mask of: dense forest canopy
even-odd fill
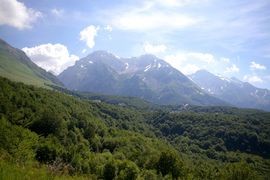
[[[205,107],[191,106],[185,109],[175,106],[139,108],[140,101],[136,101],[136,105],[132,104],[123,105],[118,103],[112,104],[88,100],[89,98],[82,96],[77,97],[54,90],[49,90],[10,81],[0,77],[0,179],[15,178],[34,179],[73,178],[84,179],[201,179],[267,179],[270,174],[270,113],[249,109],[240,109],[228,107]],[[142,106],[148,106],[144,101]]]

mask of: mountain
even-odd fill
[[[25,53],[19,49],[14,48],[4,41],[5,40],[0,39],[0,75],[7,78],[11,79],[11,80],[23,82],[27,84],[37,85],[40,86],[44,86],[45,84],[49,84],[62,85],[62,83],[52,74],[39,67],[29,59]]]
[[[203,91],[183,74],[169,65],[168,63],[152,55],[143,55],[138,57],[126,58],[121,58],[105,51],[97,51],[77,61],[75,65],[68,68],[61,73],[58,77],[64,84],[67,87],[72,90],[99,93],[110,95],[116,95],[138,97],[159,104],[183,104],[206,105],[224,105],[225,103]]]
[[[189,76],[195,83],[201,87],[201,89],[231,104],[239,107],[252,108],[256,108],[265,110],[270,111],[270,90],[258,88],[246,82],[241,81],[236,78],[227,78],[219,76],[214,75],[207,71],[203,70],[200,70],[195,73]]]

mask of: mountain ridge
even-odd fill
[[[20,81],[29,84],[41,86],[46,86],[46,84],[53,84],[61,86],[63,85],[52,73],[48,72],[41,68],[31,61],[29,57],[21,50],[13,47],[10,45],[5,41],[0,38],[0,75],[7,78],[17,81]]]
[[[192,82],[183,74],[169,65],[167,62],[153,55],[148,54],[137,57],[125,58],[121,58],[105,51],[96,51],[77,61],[74,66],[69,67],[61,73],[60,73],[58,77],[69,89],[83,91],[99,93],[110,95],[120,95],[138,97],[159,104],[182,104],[207,105],[223,105],[227,104],[220,100],[211,96],[207,93],[203,92],[197,85]]]
[[[205,70],[201,70],[189,76],[194,82],[204,90],[216,97],[228,102],[233,105],[244,108],[256,108],[265,110],[270,111],[270,92],[268,89],[264,89],[258,88],[254,86],[247,82],[243,82],[238,79],[234,77],[230,78],[220,77],[222,76],[215,75]]]

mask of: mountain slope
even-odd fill
[[[189,77],[204,90],[209,93],[217,97],[234,105],[239,107],[252,108],[256,108],[265,110],[270,111],[270,91],[266,89],[262,89],[255,87],[247,82],[243,82],[235,78],[226,78],[214,75],[204,70],[200,70]]]
[[[114,178],[103,178],[112,175],[117,179],[159,179],[179,179],[176,177],[181,175],[180,179],[207,179],[211,180],[222,179],[268,179],[270,171],[269,153],[270,149],[270,113],[254,110],[249,110],[226,107],[195,107],[191,111],[177,112],[164,109],[150,110],[138,110],[131,108],[87,101],[54,91],[25,85],[21,83],[16,83],[0,77],[0,152],[1,156],[0,165],[0,178],[5,179],[40,179],[40,172],[47,171],[49,179],[54,179],[54,175],[61,175],[63,179],[112,179]],[[13,178],[16,173],[13,168],[24,170],[20,175]],[[37,171],[39,172],[36,177],[33,176],[26,178],[29,172],[32,174]],[[3,166],[3,162],[14,164],[14,167]],[[169,169],[160,174],[161,169]],[[33,173],[32,168],[38,168]],[[82,178],[75,177],[82,174]],[[174,178],[171,171],[174,171]]]
[[[111,95],[118,95],[138,97],[155,103],[164,104],[183,104],[206,105],[222,105],[227,104],[222,101],[209,95],[210,94],[204,92],[184,75],[164,61],[152,55],[143,55],[139,57],[127,58],[121,58],[114,56],[114,55],[104,51],[97,51],[76,62],[74,66],[68,68],[59,75],[58,77],[69,89],[90,92],[101,93]]]
[[[0,75],[9,79],[26,83],[40,86],[44,86],[45,83],[48,84],[62,85],[62,83],[52,74],[39,67],[35,64],[28,58],[24,52],[18,49],[14,48],[7,43],[1,39],[0,40]]]

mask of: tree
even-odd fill
[[[166,151],[161,153],[159,160],[157,163],[157,171],[161,173],[164,176],[170,173],[172,174],[173,179],[177,179],[179,177],[184,175],[183,169],[183,164],[180,160],[175,152],[170,151]]]
[[[137,177],[139,173],[139,169],[136,164],[131,161],[125,160],[121,162],[120,163],[118,167],[119,171],[118,169],[118,179],[123,180],[135,180]]]
[[[56,134],[61,131],[61,130],[63,126],[63,119],[55,112],[51,110],[46,110],[42,113],[41,118],[40,118],[32,123],[30,127],[30,129],[38,134],[46,136],[50,134]]]
[[[115,178],[117,169],[116,167],[116,163],[115,165],[114,161],[112,161],[108,163],[104,166],[103,175],[104,179],[107,180],[113,180]]]

